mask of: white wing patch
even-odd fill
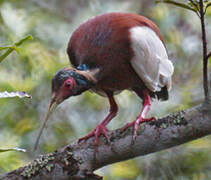
[[[167,86],[168,90],[170,90],[171,86],[171,77],[173,74],[174,68],[172,63],[168,58],[168,56],[165,48],[161,40],[151,28],[144,26],[138,26],[130,29],[131,44],[134,52],[134,56],[131,61],[132,67],[133,67],[135,71],[144,82],[147,87],[152,91],[154,92],[156,91],[160,91],[162,87]]]

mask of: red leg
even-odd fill
[[[130,123],[128,123],[120,130],[122,131],[126,130],[129,127],[133,126],[134,130],[133,128],[133,140],[135,140],[137,136],[137,132],[139,125],[139,124],[150,121],[155,119],[154,117],[150,118],[146,118],[146,115],[150,109],[151,103],[151,97],[150,97],[148,92],[146,91],[144,91],[143,94],[143,106],[141,112],[136,119],[136,120]]]
[[[109,113],[105,119],[93,130],[85,136],[79,139],[78,142],[83,141],[81,140],[85,140],[93,136],[95,136],[95,140],[94,145],[97,146],[98,144],[98,138],[101,134],[105,136],[108,141],[109,142],[110,142],[108,134],[109,130],[106,127],[107,124],[116,116],[118,109],[118,107],[116,103],[114,97],[113,99],[113,94],[107,94],[108,98],[109,98],[110,108]]]

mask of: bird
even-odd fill
[[[68,44],[67,53],[70,61],[71,67],[66,67],[56,72],[52,79],[52,90],[51,99],[46,118],[46,122],[53,109],[71,96],[77,96],[88,90],[92,91],[108,99],[110,106],[109,112],[105,119],[100,123],[89,133],[85,136],[79,139],[80,142],[94,136],[94,144],[98,146],[99,136],[103,135],[109,142],[109,131],[106,126],[117,114],[118,110],[118,106],[115,100],[114,96],[125,90],[133,91],[142,101],[142,106],[141,111],[134,121],[125,125],[120,129],[123,131],[130,127],[133,127],[133,141],[137,136],[137,131],[140,124],[146,122],[151,121],[156,118],[147,118],[146,116],[154,99],[163,100],[167,100],[169,96],[169,92],[172,85],[172,77],[174,70],[173,63],[168,59],[167,50],[160,32],[156,24],[146,17],[132,13],[114,12],[99,15],[92,18],[83,23],[73,32]]]

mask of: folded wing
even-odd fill
[[[131,64],[135,71],[143,81],[147,87],[147,88],[153,92],[160,91],[162,87],[167,86],[168,90],[170,90],[171,86],[171,77],[173,74],[174,68],[172,62],[168,59],[168,55],[167,54],[166,49],[163,43],[154,31],[150,28],[146,26],[137,26],[130,29],[130,31],[131,45],[134,52],[134,56],[131,61]]]

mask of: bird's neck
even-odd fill
[[[95,84],[97,83],[98,79],[97,77],[100,71],[100,69],[98,68],[93,68],[95,69],[80,70],[76,69],[75,71],[79,74],[86,78],[90,83],[94,85]]]

